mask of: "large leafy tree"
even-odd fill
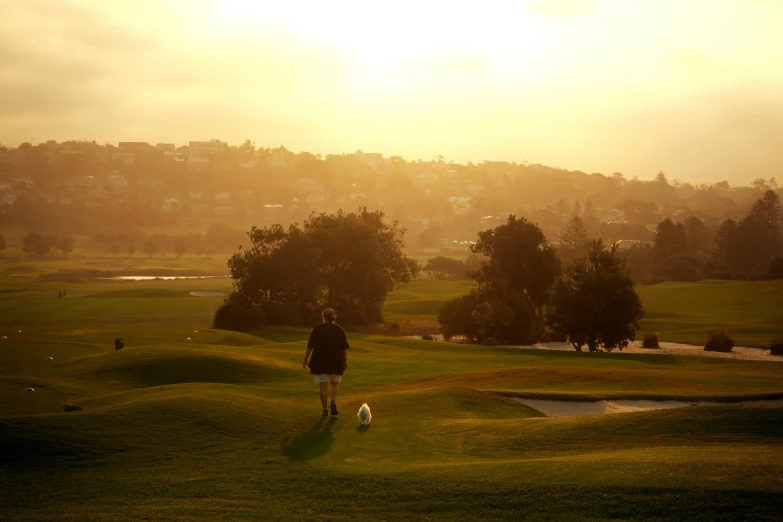
[[[681,223],[674,223],[671,219],[666,218],[657,225],[654,243],[654,254],[656,263],[661,264],[671,257],[685,250],[688,244],[685,226]]]
[[[480,285],[519,293],[525,295],[537,309],[541,309],[547,302],[552,285],[560,273],[560,262],[554,249],[548,242],[542,230],[535,224],[523,218],[517,218],[513,215],[508,218],[507,223],[490,230],[480,231],[478,241],[471,248],[474,253],[487,257],[476,274],[476,279]]]
[[[590,351],[621,349],[634,339],[639,323],[645,312],[625,262],[614,249],[608,250],[598,241],[593,244],[587,259],[579,258],[565,268],[564,277],[555,284],[551,303],[547,315],[547,324],[555,331],[566,334],[575,349],[580,351],[586,343]]]
[[[548,300],[551,287],[560,272],[560,264],[557,255],[538,226],[524,219],[510,215],[506,223],[495,228],[479,233],[479,239],[471,249],[480,261],[476,269],[470,271],[470,276],[478,281],[480,287],[468,295],[451,300],[439,311],[439,321],[444,337],[463,335],[474,341],[522,344],[534,341],[543,329],[542,311]]]
[[[395,223],[385,223],[383,212],[370,212],[364,209],[356,213],[323,214],[311,216],[301,227],[294,225],[285,230],[279,225],[261,229],[254,227],[249,233],[250,247],[233,255],[228,263],[236,290],[231,299],[263,307],[270,322],[306,324],[316,319],[321,309],[327,306],[337,309],[342,320],[349,323],[382,321],[382,306],[387,296],[398,284],[409,282],[419,269],[419,264],[402,253],[404,231]]]

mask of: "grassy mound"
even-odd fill
[[[98,358],[91,358],[85,368],[79,371],[80,378],[97,381],[112,381],[121,386],[131,387],[168,385],[172,384],[202,382],[232,384],[245,384],[268,383],[292,378],[297,370],[296,366],[275,359],[197,345],[159,346],[153,345],[107,354]]]

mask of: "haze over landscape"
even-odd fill
[[[288,2],[271,4],[233,0],[104,2],[33,0],[22,2],[2,1],[0,24],[0,142],[11,147],[26,141],[67,140],[182,142],[217,137],[236,143],[248,138],[263,146],[285,145],[290,150],[329,154],[364,150],[428,161],[437,154],[458,162],[495,160],[538,163],[555,167],[651,179],[662,169],[672,178],[692,182],[728,181],[733,185],[779,175],[783,166],[783,67],[782,2],[771,0],[702,1],[544,0],[520,2],[444,3]]]
[[[596,521],[780,522],[783,507],[783,0],[582,0],[337,2],[230,0],[0,0],[0,520],[259,520]]]

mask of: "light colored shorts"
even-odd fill
[[[342,379],[343,375],[329,374],[318,374],[314,376],[314,381],[319,383],[332,381],[333,382],[340,383]]]

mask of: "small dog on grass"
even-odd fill
[[[357,414],[358,420],[359,418],[360,425],[365,426],[370,424],[372,416],[368,404],[364,403],[360,408]]]

